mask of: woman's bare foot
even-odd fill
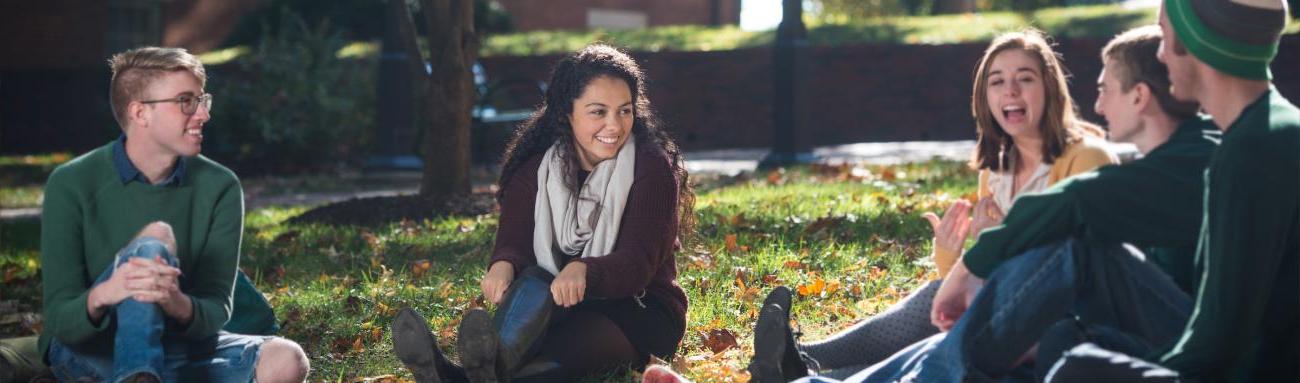
[[[690,383],[690,381],[676,373],[667,366],[661,365],[652,365],[647,367],[642,376],[642,383]]]

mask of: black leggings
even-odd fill
[[[647,362],[619,327],[609,318],[598,312],[583,310],[575,310],[563,316],[557,323],[549,328],[543,340],[538,354],[531,362],[554,362],[559,366],[538,374],[514,377],[513,381],[522,382],[567,382],[611,372],[621,368],[642,366]]]
[[[528,364],[535,362],[552,362],[559,365],[539,374],[515,376],[513,380],[524,382],[574,381],[585,378],[594,378],[626,368],[641,369],[648,363],[651,355],[668,360],[673,354],[685,331],[670,318],[666,307],[650,296],[642,297],[639,304],[635,298],[605,299],[589,297],[581,303],[569,309],[556,307],[549,327],[537,347],[537,355],[520,365],[523,369],[517,373],[528,373]]]

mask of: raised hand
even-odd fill
[[[971,226],[970,211],[970,203],[964,200],[957,200],[944,214],[942,219],[933,213],[927,212],[922,215],[931,225],[934,232],[933,243],[933,252],[934,260],[939,269],[940,275],[946,275],[953,264],[960,255]]]

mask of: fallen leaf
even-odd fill
[[[780,280],[778,276],[774,274],[764,274],[761,279],[764,284],[769,285],[775,284],[779,284]]]
[[[412,262],[411,268],[412,272],[416,278],[420,278],[432,267],[432,262],[428,260],[420,260]]]
[[[888,182],[892,182],[894,181],[899,177],[891,167],[882,167],[879,173],[882,180]]]
[[[825,290],[826,284],[824,280],[820,278],[816,278],[810,283],[798,286],[797,291],[800,296],[812,296],[821,294]]]
[[[831,282],[827,283],[825,287],[827,294],[833,294],[840,289],[841,283],[837,280],[832,280]]]
[[[736,214],[730,217],[728,221],[732,226],[738,227],[744,225],[746,221],[745,222],[744,212]]]
[[[725,237],[725,245],[726,250],[730,252],[738,250],[739,246],[737,244],[737,234],[727,234]]]
[[[738,347],[738,342],[734,333],[726,329],[714,329],[708,331],[705,335],[704,345],[715,354],[720,353],[734,347]]]
[[[788,269],[805,269],[806,265],[796,260],[790,260],[792,261],[786,261],[783,266]]]
[[[826,217],[819,218],[807,226],[805,228],[801,234],[801,236],[806,236],[815,235],[821,232],[838,227],[843,222],[847,219],[843,217],[826,216]]]
[[[766,179],[769,184],[778,185],[782,183],[783,177],[785,172],[785,168],[780,168],[768,172]]]

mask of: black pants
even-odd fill
[[[631,298],[606,299],[589,296],[582,302],[570,308],[555,308],[551,323],[541,340],[533,362],[553,362],[559,366],[535,375],[515,376],[515,381],[530,382],[571,381],[616,371],[621,368],[642,369],[652,356],[667,360],[674,354],[684,334],[684,327],[676,323],[665,305],[649,294],[639,299]],[[521,275],[535,275],[539,272],[549,274],[539,268],[532,267],[523,271]],[[531,362],[524,362],[525,367]]]

